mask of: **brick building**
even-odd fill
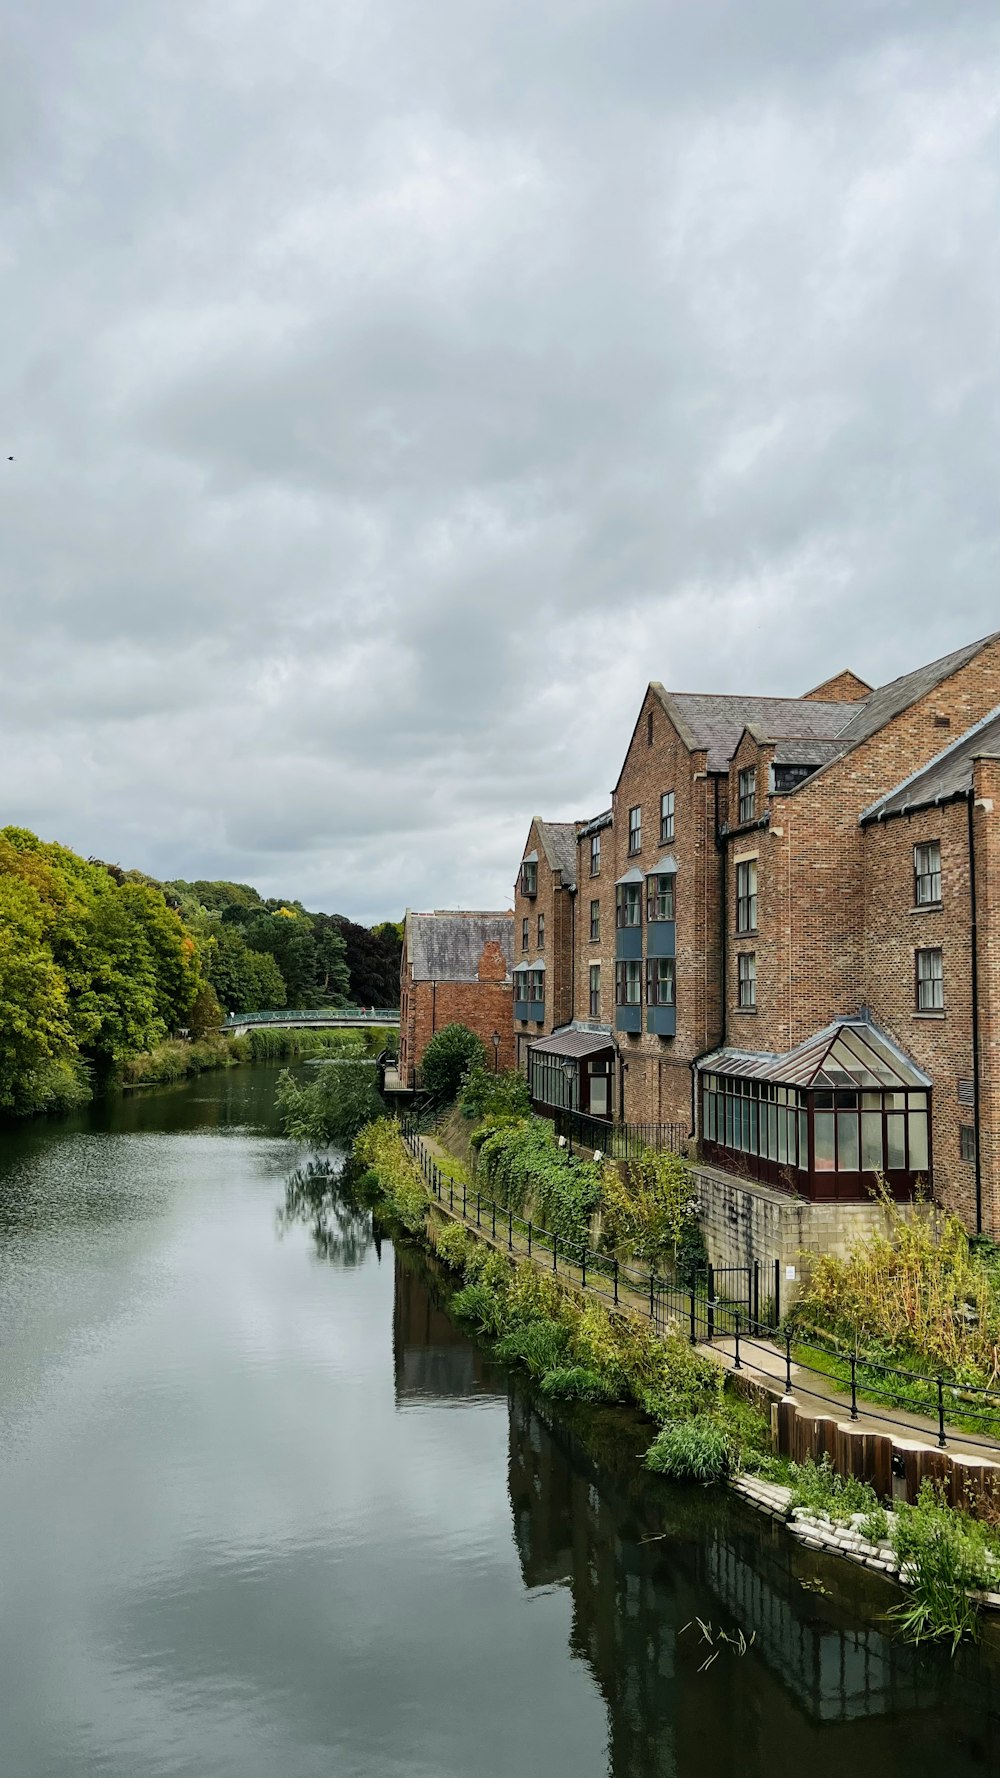
[[[587,823],[532,823],[515,895],[515,942],[530,941],[516,959],[515,1032],[536,1103],[634,1122],[684,1125],[712,1165],[769,1189],[845,1204],[865,1201],[876,1168],[901,1198],[922,1178],[973,1227],[1000,1237],[1000,633],[875,689],[845,670],[797,699],[672,693],[654,681],[647,688],[608,810]],[[539,911],[547,946],[536,943]]]
[[[501,1070],[513,1067],[515,1060],[512,1018],[513,917],[511,913],[445,910],[425,913],[406,911],[401,966],[399,1084],[405,1091],[418,1087],[421,1060],[432,1035],[451,1023],[462,1023],[478,1035]],[[495,1033],[500,1037],[499,1047],[492,1042]]]

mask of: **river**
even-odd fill
[[[38,1123],[0,1136],[0,1778],[615,1778],[968,1778],[1000,1765],[1000,1669],[988,1650],[917,1657],[885,1632],[889,1586],[805,1552],[722,1490],[676,1490],[636,1469],[641,1428],[618,1410],[549,1412],[520,1378],[491,1365],[448,1318],[431,1264],[336,1204],[317,1213],[295,1190],[301,1156],[274,1128],[274,1069],[242,1069],[132,1096],[60,1123]]]

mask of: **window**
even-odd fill
[[[539,913],[537,917],[537,948],[540,950],[544,949],[545,939],[545,917],[544,913]]]
[[[590,901],[590,939],[595,942],[600,939],[600,900],[595,898]]]
[[[660,842],[672,842],[675,837],[675,793],[671,791],[662,794],[660,800]]]
[[[739,772],[738,782],[739,802],[739,822],[742,824],[754,821],[756,809],[756,767],[750,767]]]
[[[618,928],[641,926],[641,885],[637,883],[627,883],[616,886],[616,924]]]
[[[751,859],[738,863],[736,872],[737,890],[737,933],[747,933],[757,930],[757,859]]]
[[[938,904],[941,900],[941,857],[940,842],[935,841],[914,846],[914,855],[915,902],[917,906]]]
[[[741,1009],[756,1009],[756,960],[755,953],[740,953],[738,957],[738,1003]]]
[[[654,723],[653,712],[649,711],[647,714],[646,729],[647,727],[647,745],[652,747],[654,738]]]
[[[674,877],[671,873],[647,878],[648,892],[647,917],[650,922],[661,921],[671,921],[675,918],[674,905]]]
[[[943,953],[940,948],[916,950],[916,1007],[918,1011],[937,1011],[943,1009]]]
[[[649,958],[647,962],[647,1004],[651,1006],[673,1006],[675,1002],[675,962],[673,958]]]
[[[599,964],[592,964],[589,969],[589,1016],[593,1019],[598,1019],[600,1015],[600,982],[601,972]]]
[[[976,1158],[976,1151],[975,1130],[973,1126],[960,1126],[960,1157],[963,1162],[975,1163]]]
[[[638,853],[641,849],[642,839],[641,834],[642,820],[641,804],[629,809],[628,849],[630,854]]]
[[[521,948],[523,952],[527,952],[529,948],[529,921],[528,917],[523,917],[521,924]]]
[[[522,865],[521,878],[522,893],[526,896],[534,896],[537,892],[537,862],[525,860]]]
[[[599,832],[591,837],[590,848],[590,873],[592,877],[600,873],[601,851],[601,836]]]
[[[616,963],[616,1004],[623,1006],[641,1005],[641,964],[639,959]]]

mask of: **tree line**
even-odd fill
[[[198,1035],[216,1028],[225,1014],[317,1004],[397,1004],[401,929],[390,922],[368,930],[338,916],[309,912],[297,901],[266,900],[248,885],[206,882],[161,884],[140,872],[80,856],[21,827],[0,829],[0,1110],[17,1115],[85,1103],[95,1085],[112,1078],[128,1058],[151,1050],[178,1030]]]

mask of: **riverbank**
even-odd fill
[[[405,1228],[426,1242],[460,1281],[452,1306],[506,1362],[520,1362],[552,1399],[595,1402],[630,1399],[659,1429],[646,1455],[646,1466],[674,1480],[737,1480],[744,1498],[804,1536],[800,1518],[808,1513],[808,1547],[822,1547],[905,1582],[907,1592],[895,1615],[910,1639],[958,1642],[978,1632],[978,1611],[1000,1604],[1000,1535],[994,1526],[993,1499],[970,1495],[958,1504],[986,1512],[986,1522],[948,1504],[937,1478],[920,1482],[915,1500],[890,1514],[870,1483],[835,1471],[823,1443],[819,1461],[790,1462],[780,1436],[792,1402],[717,1363],[715,1352],[694,1351],[675,1326],[656,1334],[642,1310],[621,1291],[615,1264],[613,1309],[587,1292],[587,1278],[557,1273],[558,1253],[536,1236],[535,1251],[516,1252],[511,1220],[488,1202],[486,1228],[470,1225],[465,1181],[442,1192],[441,1168],[421,1148],[419,1160],[410,1152],[397,1126],[384,1122],[360,1133],[354,1153]],[[857,1428],[820,1420],[816,1426],[856,1437]],[[476,1192],[477,1224],[483,1208]]]

